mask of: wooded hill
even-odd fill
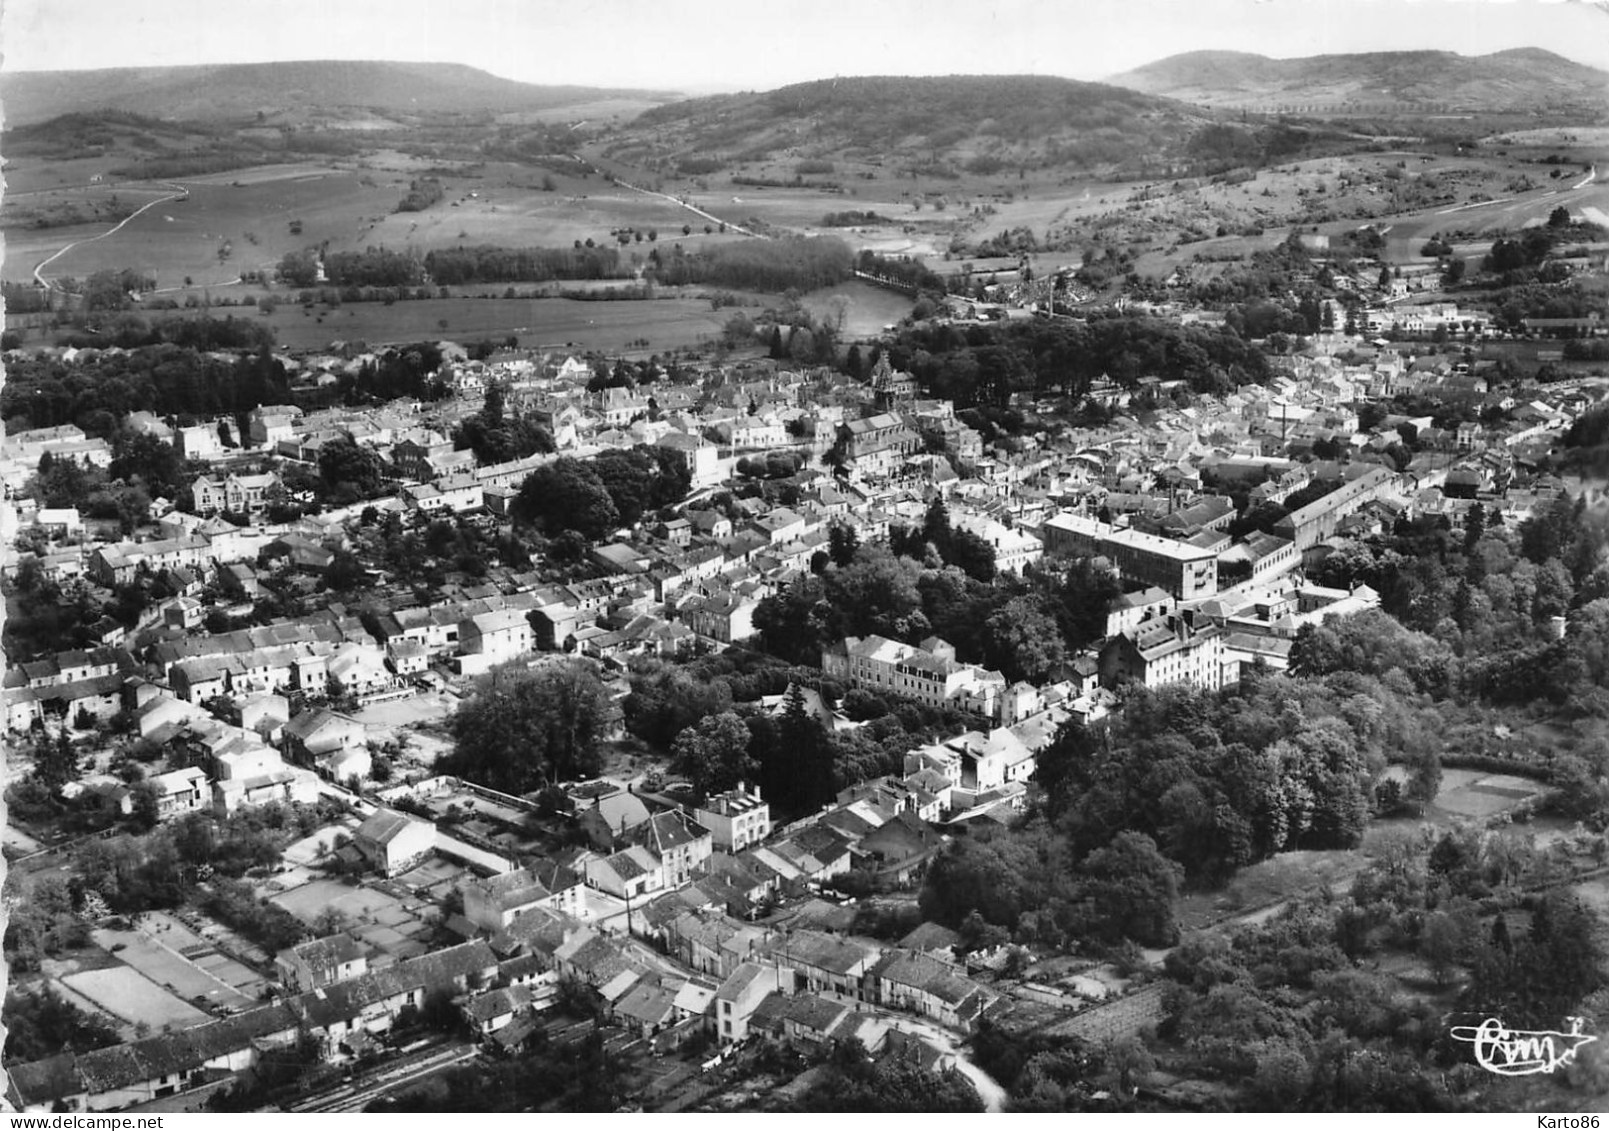
[[[1189,137],[1213,119],[1196,108],[1107,85],[1036,76],[947,76],[943,77],[854,77],[795,84],[771,92],[716,96],[668,104],[648,110],[626,127],[618,154],[632,160],[664,160],[669,168],[711,173],[759,162],[800,159],[803,172],[831,177],[845,173],[834,162],[880,166],[934,176],[1054,169],[1096,175],[1137,168],[1139,160],[1183,156]]]
[[[1509,113],[1602,111],[1609,102],[1609,74],[1541,49],[1525,48],[1469,57],[1446,51],[1414,51],[1341,54],[1285,59],[1232,51],[1197,51],[1174,55],[1109,79],[1117,86],[1202,106],[1265,109],[1295,105],[1313,113],[1324,109],[1354,111],[1385,107],[1484,111]]]
[[[614,97],[660,100],[674,95],[573,86],[544,86],[513,81],[461,64],[368,61],[299,61],[291,62],[0,73],[0,99],[4,103],[8,128],[40,122],[68,113],[112,108],[152,117],[203,120],[234,119],[281,112],[354,108],[402,116],[538,111]]]

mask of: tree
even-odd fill
[[[1172,946],[1179,938],[1173,912],[1183,869],[1163,856],[1150,836],[1125,830],[1114,837],[1108,846],[1090,854],[1083,863],[1080,894],[1088,912],[1084,927],[1097,937],[1113,942],[1126,937],[1147,946]]]
[[[1103,1058],[1107,1078],[1115,1094],[1122,1100],[1131,1097],[1139,1084],[1155,1070],[1156,1064],[1149,1050],[1137,1036],[1127,1035],[1108,1041],[1103,1050]]]
[[[1462,947],[1462,931],[1456,920],[1446,912],[1438,910],[1430,913],[1426,916],[1420,932],[1419,951],[1429,965],[1438,986],[1445,986]]]
[[[380,496],[383,492],[383,466],[378,455],[347,437],[340,437],[325,444],[319,451],[318,462],[322,495],[331,503],[343,505]]]
[[[729,710],[703,718],[696,725],[685,728],[673,741],[672,750],[676,770],[688,778],[698,793],[705,796],[732,789],[741,782],[753,780],[758,766],[749,756],[750,733],[742,718]]]
[[[516,520],[537,523],[550,535],[571,529],[594,542],[605,536],[620,523],[620,515],[609,492],[597,474],[586,464],[571,457],[562,457],[552,463],[541,467],[527,477],[514,501],[513,512]]]
[[[184,463],[174,446],[152,435],[121,430],[112,439],[113,458],[108,468],[109,478],[142,482],[150,493],[172,499],[177,498],[185,488]]]
[[[334,592],[349,592],[361,588],[367,580],[367,572],[358,556],[350,551],[345,549],[336,551],[324,575],[324,583],[327,589]]]
[[[54,796],[58,794],[63,786],[77,779],[79,774],[79,762],[77,753],[64,729],[54,736],[42,735],[34,741],[33,777]]]
[[[8,1064],[31,1063],[64,1053],[81,1053],[118,1044],[121,1039],[115,1028],[81,1010],[46,985],[32,991],[13,989],[6,994],[4,1005],[4,1022],[6,1030],[5,1054]]]
[[[1001,671],[1010,681],[1025,680],[1037,684],[1045,682],[1053,670],[1065,661],[1065,644],[1058,625],[1044,598],[1035,595],[1012,598],[987,620],[984,627],[984,646],[987,663]]]
[[[597,745],[602,735],[610,701],[593,665],[581,659],[567,659],[532,670],[517,662],[494,669],[479,681],[473,694],[462,702],[449,723],[455,750],[443,761],[442,770],[509,793],[522,794],[551,783],[594,775],[602,765]]]
[[[640,450],[611,449],[599,454],[590,464],[592,471],[604,487],[617,512],[619,524],[628,526],[636,524],[651,501],[653,481],[657,469],[653,460]]]
[[[1560,205],[1550,212],[1546,227],[1553,229],[1567,228],[1572,220],[1568,208]]]

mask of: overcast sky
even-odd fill
[[[371,59],[459,62],[527,82],[674,89],[767,89],[807,79],[856,74],[1029,73],[1095,80],[1177,52],[1206,48],[1235,49],[1282,57],[1334,52],[1437,48],[1472,54],[1533,45],[1609,70],[1609,0],[974,0],[213,0],[4,0],[0,13],[3,70],[39,70],[307,59]]]

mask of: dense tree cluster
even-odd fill
[[[456,571],[470,578],[479,578],[498,565],[523,571],[531,566],[531,550],[517,532],[505,528],[493,531],[465,516],[437,517],[422,525],[405,523],[400,512],[369,513],[366,507],[357,529],[357,561],[386,572],[396,582],[414,587],[415,599],[432,604],[450,572]],[[328,571],[324,581],[329,588],[338,587]],[[370,630],[378,633],[377,622]]]
[[[1040,756],[1038,778],[1047,794],[1043,816],[1010,830],[957,843],[934,863],[924,888],[924,908],[948,923],[959,923],[974,911],[1026,941],[1127,937],[1157,945],[1171,933],[1171,895],[1180,880],[1195,886],[1216,886],[1246,864],[1295,848],[1348,848],[1359,844],[1374,809],[1374,784],[1389,755],[1411,765],[1406,792],[1424,802],[1439,786],[1439,741],[1424,698],[1395,667],[1381,678],[1351,672],[1306,679],[1275,677],[1252,678],[1221,694],[1181,688],[1132,692],[1121,714],[1088,730],[1068,726]]]
[[[635,524],[646,512],[672,505],[685,497],[691,481],[685,465],[674,452],[654,446],[642,446],[629,450],[609,450],[587,461],[564,456],[534,471],[523,483],[512,507],[516,519],[540,526],[549,536],[573,532],[588,540],[597,541],[619,526]]]
[[[961,715],[913,702],[888,701],[855,690],[847,693],[813,667],[789,665],[761,653],[738,649],[680,664],[644,659],[633,666],[630,693],[623,703],[627,728],[636,736],[672,754],[674,771],[687,777],[699,791],[712,794],[744,782],[758,785],[778,816],[803,815],[830,801],[839,790],[876,776],[901,771],[904,752],[966,725]],[[829,707],[840,705],[862,728],[830,731],[804,694],[807,688]],[[763,696],[785,696],[779,710],[767,714],[757,701]]]
[[[592,777],[602,765],[598,745],[605,732],[611,703],[593,665],[578,659],[567,659],[532,669],[517,663],[496,668],[478,681],[473,694],[463,700],[449,722],[455,749],[439,763],[442,771],[512,794],[524,794],[555,782]]]
[[[1549,880],[1545,857],[1510,835],[1463,828],[1432,837],[1384,841],[1345,899],[1295,903],[1265,923],[1221,935],[1198,934],[1167,957],[1166,968],[1173,980],[1159,1036],[1182,1054],[1191,1070],[1234,1084],[1251,1101],[1282,1110],[1455,1110],[1497,1081],[1469,1062],[1468,1047],[1451,1039],[1444,1014],[1434,1003],[1403,996],[1395,980],[1376,971],[1371,959],[1387,948],[1416,950],[1440,985],[1449,984],[1454,967],[1470,970],[1454,1020],[1473,1024],[1495,1015],[1514,1028],[1550,1029],[1605,983],[1594,919],[1566,889],[1530,896],[1523,889]],[[1561,1075],[1564,1088],[1592,1093],[1600,1070],[1582,1062]]]
[[[311,409],[333,403],[358,404],[407,396],[435,400],[447,390],[434,376],[442,363],[438,345],[427,342],[385,349],[352,372],[343,373],[331,389],[292,389],[285,365],[269,351],[270,332],[257,324],[227,318],[179,320],[157,324],[163,333],[185,339],[185,343],[146,344],[142,338],[126,353],[102,353],[70,363],[45,354],[22,355],[9,361],[0,404],[8,432],[76,423],[92,436],[110,437],[125,415],[142,410],[188,423],[195,418],[230,416],[238,418],[259,405],[296,403]],[[233,357],[223,356],[220,350],[249,349]],[[233,328],[252,331],[237,341]]]
[[[1153,318],[1115,316],[1080,322],[1061,320],[961,327],[947,324],[921,324],[902,330],[888,351],[894,368],[911,372],[932,394],[954,400],[959,408],[981,403],[1005,404],[1012,392],[1033,392],[1058,386],[1080,400],[1094,382],[1106,376],[1131,389],[1145,376],[1184,380],[1197,392],[1224,392],[1240,385],[1265,381],[1271,372],[1260,349],[1232,331],[1180,325]]]
[[[1116,721],[1086,731],[1070,730],[1043,755],[1041,776],[1051,793],[1050,809],[1076,847],[1088,852],[1126,828],[1150,834],[1169,857],[1183,865],[1192,884],[1216,885],[1242,866],[1292,848],[1349,848],[1359,844],[1371,814],[1372,783],[1390,755],[1434,757],[1436,749],[1408,703],[1372,676],[1339,675],[1326,682],[1271,678],[1253,680],[1219,696],[1178,687],[1134,696]]]
[[[657,247],[648,257],[656,280],[667,285],[699,284],[779,293],[790,290],[808,291],[839,284],[851,276],[853,257],[848,245],[834,235],[777,239],[749,239],[713,244],[690,253],[677,244],[669,252]]]
[[[497,464],[555,450],[554,440],[550,433],[531,417],[505,413],[505,395],[501,387],[494,384],[487,390],[481,411],[464,419],[453,434],[455,449],[472,449],[481,465]]]
[[[85,308],[92,311],[115,311],[128,309],[139,295],[155,289],[156,281],[153,276],[131,268],[101,270],[90,275],[84,280],[82,292]]]
[[[416,212],[423,211],[443,198],[445,189],[438,177],[423,177],[410,182],[408,191],[396,207],[396,212]]]
[[[620,253],[616,248],[604,246],[567,248],[511,248],[492,245],[476,245],[431,250],[424,257],[424,268],[437,285],[514,282],[543,282],[553,280],[598,279],[629,277],[630,273],[622,267]]]
[[[104,1021],[85,1012],[47,986],[31,990],[13,988],[7,992],[4,1003],[5,1057],[6,1064],[27,1064],[66,1052],[80,1053],[120,1043],[121,1038],[117,1030]]]
[[[994,551],[975,534],[951,527],[943,505],[934,505],[919,528],[895,528],[887,545],[857,545],[846,530],[831,533],[828,551],[813,574],[796,579],[786,590],[761,602],[754,621],[765,649],[796,664],[819,664],[823,648],[848,636],[881,635],[913,645],[934,634],[955,646],[959,660],[998,669],[1010,679],[1045,680],[1075,651],[1105,634],[1106,605],[1121,591],[1114,577],[1081,559],[1028,568],[1023,577],[994,574]]]
[[[1405,669],[1415,683],[1439,694],[1504,703],[1528,703],[1539,699],[1597,714],[1605,706],[1603,688],[1609,665],[1596,642],[1609,612],[1609,567],[1601,564],[1609,539],[1609,516],[1563,494],[1517,527],[1500,523],[1500,514],[1475,505],[1459,529],[1439,515],[1398,523],[1392,532],[1336,553],[1318,565],[1311,576],[1321,584],[1345,586],[1364,582],[1380,593],[1383,611],[1420,636],[1384,643],[1382,653],[1405,648],[1418,659]],[[1312,650],[1299,637],[1292,661],[1305,670],[1321,671],[1368,661],[1347,643],[1348,654],[1334,655],[1332,643]],[[1335,629],[1323,639],[1347,641],[1347,634],[1369,636],[1390,627],[1378,617]],[[1566,639],[1557,640],[1557,617],[1567,618]]]
[[[1087,854],[1076,854],[1070,841],[1038,818],[1005,831],[958,839],[945,848],[930,864],[920,898],[924,917],[958,928],[973,916],[1006,929],[1020,942],[1062,947],[1081,939],[1113,945],[1127,938],[1149,946],[1170,946],[1179,939],[1173,907],[1179,893],[1181,868],[1161,854],[1152,838],[1138,832],[1120,832],[1108,845]]]
[[[424,264],[416,253],[391,251],[381,247],[368,247],[360,251],[342,251],[329,254],[323,260],[327,279],[336,286],[360,286],[383,287],[416,286],[424,280]]]
[[[941,294],[946,290],[945,280],[919,260],[908,257],[890,257],[880,255],[870,250],[862,250],[855,263],[856,269],[868,275],[898,283],[916,290],[934,292]]]

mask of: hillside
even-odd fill
[[[628,95],[641,99],[649,92],[562,86],[542,86],[506,80],[462,64],[308,61],[274,63],[0,73],[0,92],[8,128],[37,123],[66,114],[112,109],[168,120],[219,120],[285,113],[358,108],[401,116],[448,114],[534,112]],[[656,101],[674,96],[654,95]]]
[[[946,77],[856,77],[797,84],[769,92],[720,96],[673,103],[649,110],[625,128],[614,153],[621,158],[662,167],[666,172],[713,166],[728,168],[780,160],[902,167],[926,175],[991,174],[1022,169],[1052,169],[1090,174],[1137,167],[1141,160],[1163,161],[1182,150],[1188,138],[1211,119],[1196,108],[1115,87],[1056,78],[1021,76],[950,76]]]
[[[1473,57],[1442,51],[1385,52],[1282,59],[1229,51],[1198,51],[1172,56],[1109,79],[1110,83],[1139,92],[1211,107],[1265,109],[1296,108],[1309,112],[1331,111],[1361,113],[1415,110],[1498,112],[1602,112],[1609,104],[1609,74],[1543,50],[1526,48]]]

